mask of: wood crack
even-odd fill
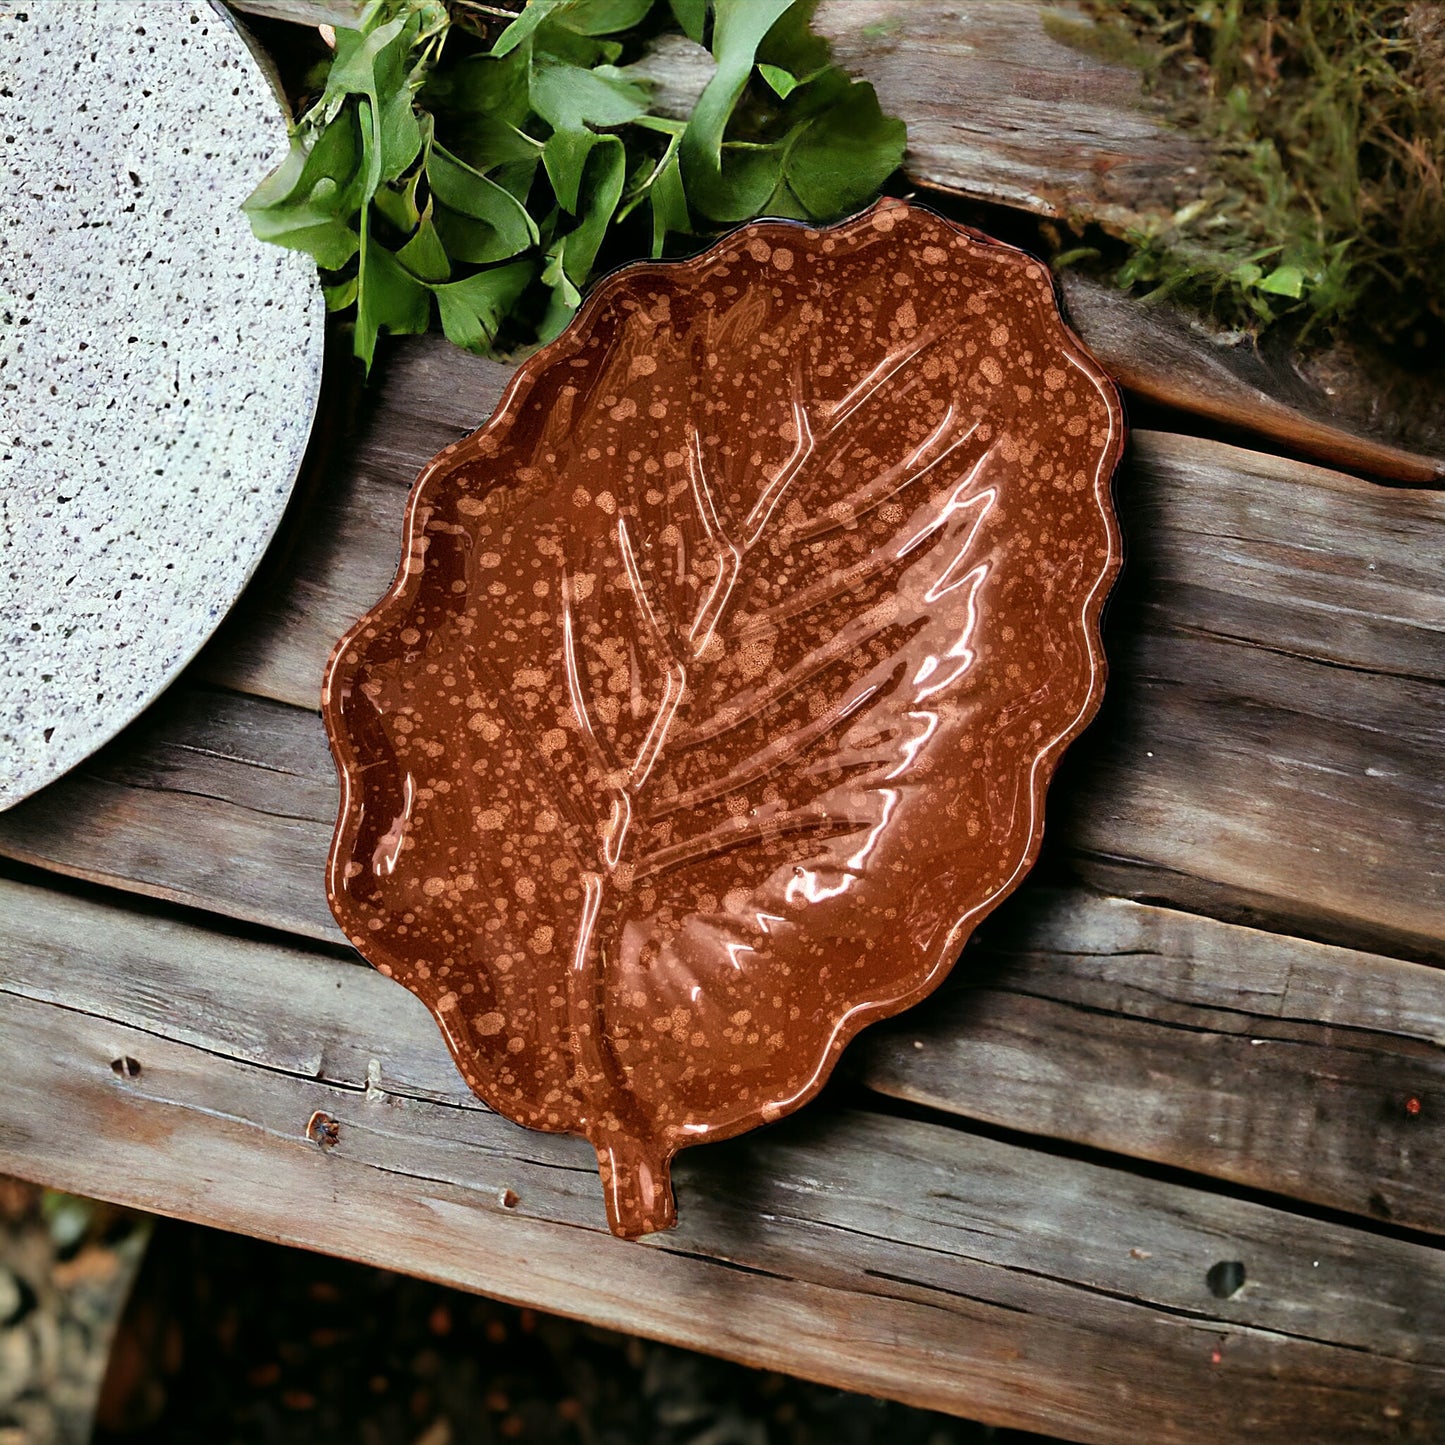
[[[1335,1040],[1268,1036],[1269,1026],[1287,1024],[1333,1032],[1355,1033],[1386,1041],[1396,1046],[1410,1044],[1427,1049],[1440,1047],[1429,1040],[1385,1032],[1365,1026],[1280,1015],[1258,1015],[1242,1009],[1232,1009],[1226,1004],[1182,1005],[1259,1020],[1261,1027],[1236,1033],[1205,1024],[1195,1024],[1137,1012],[1126,1007],[1094,1004],[1020,986],[1006,986],[991,991],[1057,1004],[1072,1011],[1100,1017],[1122,1018],[1148,1025],[1227,1040],[1243,1040],[1252,1036],[1268,1042],[1336,1052],[1343,1052],[1375,1058],[1380,1051],[1352,1043],[1343,1044]],[[1166,995],[1155,993],[1151,995],[1167,999]]]
[[[1064,1289],[1098,1297],[1230,1333],[1248,1333],[1265,1338],[1306,1343],[1421,1367],[1422,1362],[1402,1353],[1377,1349],[1336,1339],[1285,1330],[1248,1321],[1237,1321],[1180,1305],[1166,1303],[1076,1279],[1069,1279],[1022,1265],[939,1248],[910,1240],[909,1248],[1037,1280]],[[879,1243],[894,1243],[888,1237],[830,1220],[805,1220],[797,1216],[780,1215],[815,1229],[831,1230]],[[987,1296],[945,1290],[984,1305],[994,1304]],[[1422,1365],[1445,1379],[1445,1362],[1428,1361]],[[920,1287],[936,1291],[939,1287],[929,1283]]]

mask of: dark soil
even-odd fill
[[[760,1371],[500,1304],[385,1271],[191,1226],[160,1223],[116,1341],[100,1409],[94,1445],[171,1445],[487,1445],[523,1441],[592,1445],[946,1445],[1038,1445],[1042,1438],[993,1429]]]

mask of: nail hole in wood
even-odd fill
[[[111,1068],[116,1077],[136,1078],[141,1072],[141,1066],[138,1061],[127,1055],[115,1058],[111,1062]]]
[[[1246,1271],[1243,1263],[1236,1261],[1220,1261],[1213,1265],[1206,1274],[1206,1282],[1210,1291],[1217,1299],[1228,1299],[1235,1295],[1244,1285],[1246,1278]]]
[[[499,1196],[499,1200],[503,1208],[508,1209],[514,1209],[519,1202],[519,1197],[514,1191],[509,1188],[503,1190]]]
[[[325,1150],[334,1148],[339,1140],[340,1124],[329,1115],[321,1111],[315,1111],[307,1122],[305,1132],[307,1137],[319,1147]]]

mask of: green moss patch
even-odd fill
[[[1117,274],[1121,283],[1203,306],[1223,324],[1257,329],[1292,316],[1305,336],[1350,332],[1399,348],[1433,353],[1445,338],[1445,6],[1395,0],[1092,0],[1099,33],[1092,42],[1139,67],[1146,90],[1162,102],[1171,122],[1204,133],[1212,143],[1216,162],[1194,198],[1175,212],[1122,234],[1128,254]]]

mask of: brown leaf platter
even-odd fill
[[[1033,258],[905,203],[889,202],[831,229],[768,221],[743,227],[690,261],[633,265],[601,282],[564,334],[521,366],[492,420],[428,464],[409,497],[401,568],[390,591],[336,646],[322,702],[343,791],[327,879],[332,910],[354,945],[431,1009],[468,1084],[490,1106],[523,1126],[584,1136],[596,1147],[611,1229],[630,1238],[675,1222],[669,1165],[677,1150],[776,1120],[809,1100],[859,1029],[917,1003],[945,977],[970,931],[1024,877],[1041,843],[1044,791],[1063,749],[1096,712],[1105,678],[1098,617],[1121,558],[1109,487],[1125,431],[1115,388],[1060,319],[1048,271]]]

